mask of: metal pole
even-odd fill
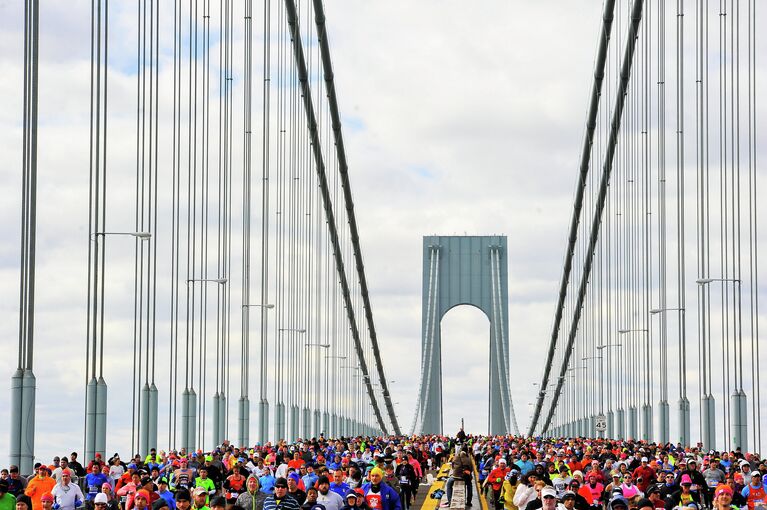
[[[158,447],[157,435],[158,433],[158,410],[159,400],[158,389],[153,381],[150,387],[149,392],[149,408],[148,410],[149,424],[148,445],[149,449]]]
[[[106,454],[107,406],[107,384],[102,376],[96,382],[96,388],[94,422],[94,453],[100,453],[104,459]]]

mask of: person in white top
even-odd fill
[[[333,491],[330,491],[330,483],[328,477],[323,475],[324,476],[319,477],[317,484],[318,492],[317,502],[323,505],[328,510],[339,510],[343,507],[345,503],[344,499],[340,495]]]
[[[70,469],[65,469],[61,471],[61,481],[52,489],[51,493],[54,498],[54,508],[57,510],[74,510],[83,504],[84,497],[80,487],[72,482],[72,475]]]

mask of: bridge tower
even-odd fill
[[[509,385],[508,302],[507,241],[505,236],[424,236],[423,241],[423,264],[421,382],[413,430],[417,433],[443,433],[443,421],[440,319],[453,307],[465,304],[475,306],[487,316],[490,322],[489,390],[489,434],[505,434],[510,432],[512,423],[517,430],[511,399]]]

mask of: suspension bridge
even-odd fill
[[[334,12],[320,0],[125,2],[92,1],[85,62],[78,62],[78,93],[87,99],[86,129],[40,137],[39,124],[55,114],[40,108],[40,91],[51,89],[50,74],[41,67],[47,5],[28,0],[5,21],[20,27],[19,77],[5,79],[4,91],[14,90],[21,107],[3,129],[12,134],[21,162],[18,238],[4,238],[6,248],[20,241],[17,314],[4,304],[4,320],[18,325],[17,364],[10,368],[10,462],[31,473],[41,420],[59,420],[63,402],[51,402],[50,389],[38,383],[41,371],[66,369],[70,393],[65,408],[77,407],[81,422],[67,424],[68,449],[82,442],[86,460],[114,445],[114,415],[122,421],[120,439],[142,455],[161,444],[193,451],[230,441],[239,445],[316,436],[431,434],[450,432],[445,414],[441,319],[453,307],[470,304],[481,310],[490,323],[488,366],[475,388],[488,387],[488,434],[626,438],[761,451],[760,296],[766,290],[758,268],[766,237],[759,232],[759,94],[764,67],[758,34],[764,20],[756,0],[704,1],[603,0],[587,45],[596,55],[582,76],[591,80],[589,95],[569,100],[582,105],[580,131],[567,134],[582,147],[565,172],[575,187],[564,237],[559,282],[548,297],[547,331],[523,338],[508,311],[514,235],[423,235],[420,365],[415,341],[403,348],[379,335],[376,299],[365,262],[369,239],[394,232],[357,220],[369,201],[355,202],[355,169],[344,135],[358,128],[339,90],[347,76],[335,76],[333,50]],[[58,165],[82,181],[80,191],[61,189],[87,206],[77,225],[57,224],[55,208],[38,200],[38,187],[47,185],[38,168],[47,143],[56,136],[88,154]],[[44,336],[82,334],[43,344],[67,365],[36,366],[36,292],[51,282],[35,277],[40,258],[60,257],[65,271],[80,274],[61,283],[59,304],[69,325]],[[416,399],[412,423],[405,429],[392,395],[391,364],[419,367],[420,387],[396,389]],[[83,251],[79,258],[37,242],[40,223],[55,223],[60,234],[77,238]],[[69,308],[65,295],[85,295],[84,307]],[[538,379],[527,381],[523,364],[543,370]],[[541,358],[529,363],[529,344],[541,345]],[[527,409],[513,397],[535,393]]]

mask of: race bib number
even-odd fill
[[[405,485],[409,484],[409,481],[407,477],[403,476],[401,476],[400,479],[400,484],[405,484]]]

